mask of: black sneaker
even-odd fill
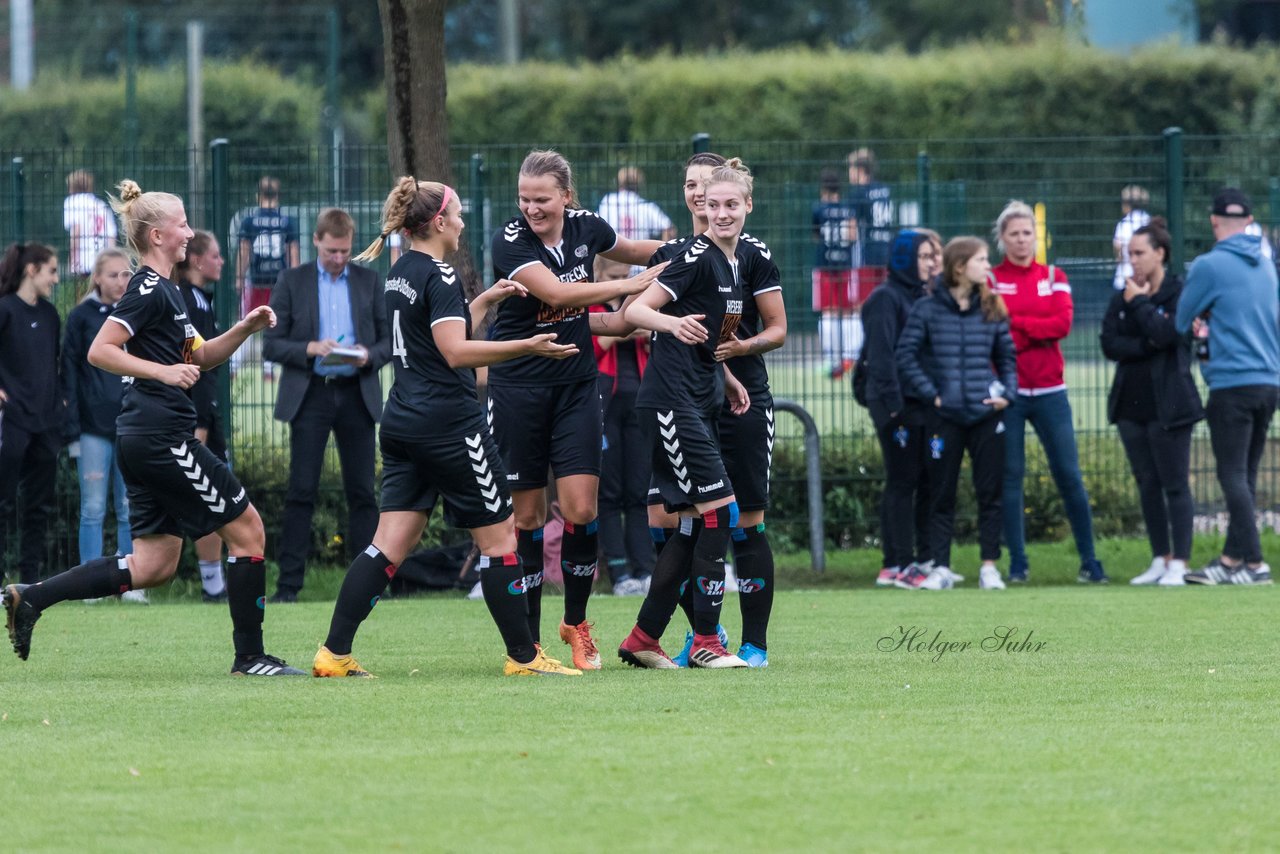
[[[1086,562],[1081,565],[1077,579],[1077,583],[1088,584],[1105,584],[1109,583],[1109,577],[1106,575],[1101,562],[1095,559]]]
[[[268,604],[292,604],[298,602],[298,595],[296,591],[286,590],[277,590],[277,592],[268,599]]]
[[[306,676],[303,671],[288,666],[285,660],[265,654],[242,659],[237,657],[231,670],[231,675],[236,676]]]
[[[2,598],[6,616],[6,626],[14,651],[22,661],[28,659],[33,628],[42,613],[23,600],[22,594],[30,585],[14,584],[4,588]]]

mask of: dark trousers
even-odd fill
[[[1265,446],[1268,427],[1277,405],[1278,389],[1274,386],[1244,386],[1211,391],[1206,409],[1212,448],[1216,460],[1217,474],[1229,516],[1229,523],[1223,555],[1229,558],[1255,563],[1263,560],[1255,516],[1257,472]]]
[[[964,454],[969,453],[978,511],[980,554],[983,561],[999,559],[1003,515],[1001,499],[1004,476],[1005,436],[1002,418],[997,415],[971,425],[962,425],[936,417],[931,420],[928,438],[928,469],[932,507],[930,530],[931,556],[936,565],[949,567],[958,481]]]
[[[0,422],[0,577],[4,577],[4,567],[10,566],[8,552],[14,534],[21,531],[21,543],[17,561],[20,583],[33,584],[42,576],[46,549],[47,521],[52,511],[56,478],[57,457],[61,444],[57,432],[31,433],[3,418]],[[17,498],[21,494],[22,511],[19,519]]]
[[[641,578],[652,574],[655,561],[654,547],[648,528],[646,500],[651,474],[651,450],[644,440],[635,408],[636,391],[623,391],[606,396],[607,404],[604,411],[604,442],[599,493],[599,542],[612,582],[624,575]]]
[[[348,524],[345,532],[348,557],[352,559],[370,544],[377,527],[378,511],[374,490],[375,425],[364,404],[357,379],[353,378],[328,383],[314,376],[291,426],[290,437],[290,475],[277,551],[280,591],[296,592],[303,587],[305,565],[312,545],[312,521],[324,456],[331,431],[336,440],[348,513]]]
[[[886,425],[877,429],[885,470],[885,482],[880,508],[883,566],[904,568],[913,562],[927,560],[930,549],[928,542],[931,511],[926,465],[926,425],[908,425],[892,418]]]
[[[1118,419],[1117,426],[1138,488],[1143,515],[1153,556],[1169,555],[1184,561],[1189,560],[1192,546],[1194,505],[1189,483],[1189,472],[1192,424],[1166,431],[1158,422],[1137,422]]]

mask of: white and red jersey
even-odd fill
[[[1011,332],[1017,355],[1018,394],[1033,396],[1065,390],[1064,361],[1059,341],[1070,333],[1074,310],[1070,285],[1061,269],[1034,262],[1027,266],[1017,266],[1007,259],[992,269],[994,289],[1003,299],[1008,309]]]

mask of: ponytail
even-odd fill
[[[445,213],[450,199],[457,198],[451,187],[438,182],[420,181],[411,176],[402,176],[396,183],[384,202],[381,231],[378,237],[362,252],[353,259],[357,261],[370,261],[380,256],[390,235],[405,229],[414,237],[425,237],[429,235],[428,228],[436,217]]]

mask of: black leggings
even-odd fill
[[[880,513],[884,567],[898,567],[904,569],[913,562],[927,560],[930,505],[928,482],[925,465],[926,429],[925,425],[908,425],[896,418],[877,429],[885,467],[885,483],[882,495]]]
[[[1139,422],[1120,420],[1116,424],[1137,483],[1143,515],[1153,556],[1167,555],[1185,561],[1191,557],[1194,506],[1189,484],[1189,471],[1192,425],[1166,430],[1157,422]]]

